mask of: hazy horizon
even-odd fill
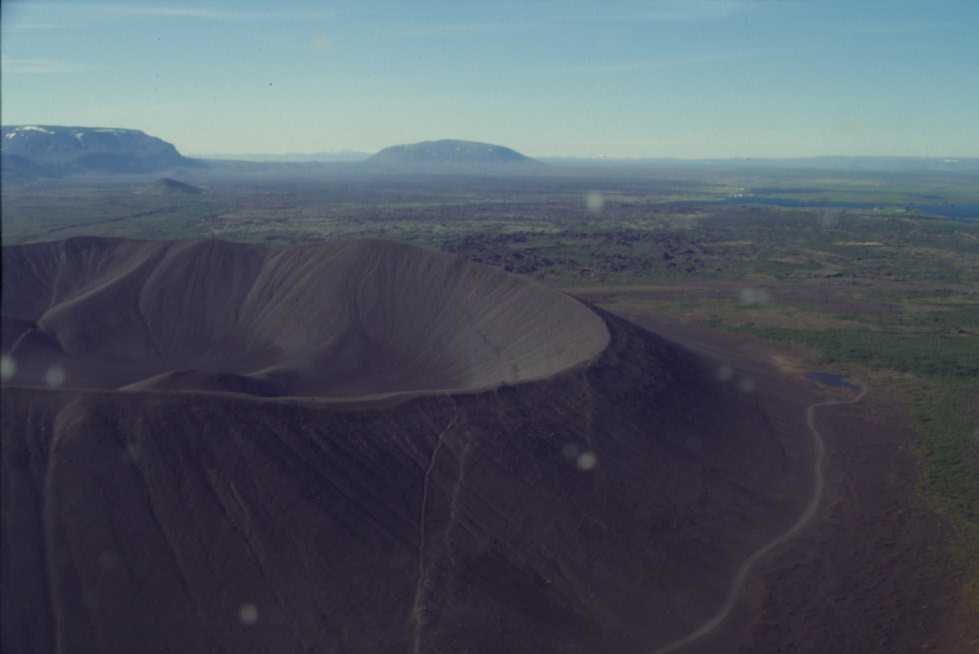
[[[575,160],[646,161],[687,161],[691,162],[714,161],[770,160],[774,161],[802,159],[903,159],[954,160],[971,160],[979,158],[979,155],[972,156],[944,155],[940,154],[924,155],[828,154],[795,156],[791,155],[765,157],[737,156],[716,157],[637,155],[587,155],[570,153],[572,154],[544,154],[528,155],[543,160],[558,159]],[[276,157],[311,157],[317,155],[358,155],[371,156],[377,150],[357,150],[350,148],[339,148],[304,151],[272,152],[196,152],[192,150],[188,152],[180,151],[188,156],[205,157],[244,157],[249,156]],[[517,147],[513,149],[524,154],[528,154]],[[494,144],[513,147],[504,143]]]
[[[287,155],[349,150],[372,153],[391,144],[450,138],[498,143],[535,157],[724,159],[840,156],[979,157],[979,85],[978,5],[970,2],[928,3],[810,3],[727,0],[591,3],[565,8],[548,2],[498,3],[490,7],[431,2],[409,7],[390,2],[284,2],[273,11],[253,0],[166,5],[150,2],[37,2],[21,0],[2,4],[3,124],[63,124],[135,128],[172,142],[185,154]]]

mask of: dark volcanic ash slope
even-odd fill
[[[601,319],[577,301],[510,274],[431,251],[380,241],[333,242],[281,250],[215,241],[155,242],[83,238],[3,249],[4,350],[19,364],[12,383],[42,385],[51,366],[59,366],[71,386],[114,388],[122,386],[219,390],[225,378],[237,393],[253,385],[264,395],[343,396],[404,392],[468,390],[546,377],[595,356],[607,344],[607,331]]]
[[[2,397],[3,539],[2,650],[14,652],[645,652],[699,624],[719,605],[732,571],[749,550],[792,521],[806,489],[804,451],[780,434],[788,428],[730,385],[719,382],[696,358],[643,330],[520,279],[416,248],[375,242],[328,244],[278,251],[221,243],[158,243],[81,239],[4,249],[4,348],[29,375],[60,364],[67,371],[65,388],[28,387],[9,380]],[[68,389],[101,360],[85,382],[104,389]],[[285,390],[322,399],[266,399]],[[363,396],[398,390],[413,396],[370,400]],[[151,371],[124,392],[105,389]],[[208,362],[167,372],[171,360]],[[195,388],[231,391],[223,394],[186,392]]]
[[[83,173],[144,173],[197,164],[194,160],[183,157],[172,144],[138,130],[115,128],[99,128],[41,125],[3,126],[0,130],[0,147],[4,179],[15,179]]]

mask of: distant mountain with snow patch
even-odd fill
[[[0,126],[0,149],[3,177],[9,179],[60,176],[81,173],[150,173],[177,167],[200,165],[196,161],[182,156],[172,144],[138,130],[128,129],[38,125]]]

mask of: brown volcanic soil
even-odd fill
[[[712,615],[743,557],[793,522],[809,492],[809,446],[800,403],[787,394],[769,411],[748,388],[744,372],[719,382],[715,366],[630,323],[511,277],[404,246],[367,244],[316,246],[291,251],[310,262],[293,275],[273,276],[290,263],[258,248],[220,244],[152,244],[82,241],[4,251],[4,314],[12,296],[10,332],[37,321],[31,340],[17,335],[18,360],[31,375],[57,363],[93,387],[134,383],[128,390],[53,390],[16,384],[5,387],[2,398],[3,536],[2,650],[14,652],[647,652],[686,633]],[[459,317],[454,329],[419,341],[432,352],[404,349],[388,360],[355,339],[353,362],[339,364],[337,314],[379,342],[410,346],[393,316],[380,327],[353,317],[388,316],[377,295],[405,278],[394,269],[416,272],[400,290],[412,307]],[[278,374],[251,370],[269,351],[298,343],[324,355],[311,361],[277,351]],[[138,297],[165,259],[191,250],[138,304],[113,313],[114,299]],[[436,378],[374,374],[410,356]],[[226,297],[247,298],[265,269],[277,280],[264,296],[267,309]],[[405,314],[405,330],[440,329],[438,319]],[[259,381],[317,398],[271,399]],[[13,285],[32,281],[56,296],[17,295]],[[333,339],[333,350],[312,347],[318,325]],[[322,253],[342,255],[349,247],[361,250],[344,268]],[[455,290],[474,277],[491,281],[468,294]],[[73,307],[97,322],[97,327],[68,320]],[[405,393],[382,400],[353,399],[355,393]],[[424,304],[427,291],[463,305]],[[195,353],[213,364],[170,365]],[[141,363],[140,356],[158,352],[164,365]],[[496,332],[493,307],[510,315]],[[233,315],[206,307],[251,307]],[[260,328],[273,322],[289,339]],[[113,365],[86,373],[101,357]],[[91,286],[103,273],[117,282]]]

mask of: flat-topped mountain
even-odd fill
[[[398,166],[495,166],[538,163],[535,160],[507,147],[492,144],[470,141],[446,139],[390,146],[380,151],[368,159],[368,163]]]
[[[172,144],[134,129],[104,128],[40,125],[4,126],[0,129],[0,151],[3,157],[3,173],[6,178],[25,178],[90,172],[107,173],[143,173],[196,164],[193,160],[183,157]]]

